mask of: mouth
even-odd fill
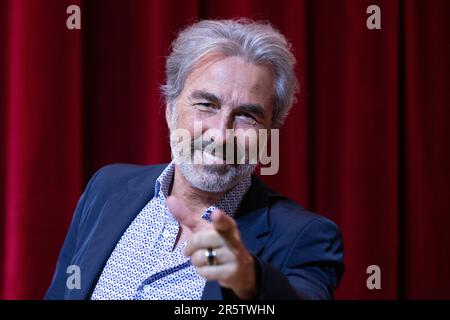
[[[223,159],[223,156],[218,155],[220,154],[214,155],[206,151],[202,151],[198,149],[194,151],[194,164],[203,164],[210,165],[214,164],[219,165],[225,165],[226,163],[225,159]]]

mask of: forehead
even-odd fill
[[[203,59],[198,62],[191,73],[186,80],[184,91],[187,93],[197,90],[205,90],[215,94],[229,102],[235,102],[243,100],[246,102],[257,102],[261,104],[270,104],[273,95],[274,85],[273,87],[274,79],[273,73],[270,68],[260,65],[256,65],[247,61],[240,57],[235,57],[211,56]]]

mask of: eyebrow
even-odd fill
[[[215,95],[206,91],[200,90],[194,90],[190,96],[194,99],[202,99],[207,100],[214,103],[219,103],[221,102],[220,98],[219,98]]]
[[[263,108],[258,104],[242,104],[244,105],[239,105],[237,108],[238,111],[242,112],[246,112],[252,114],[254,114],[256,117],[264,120],[265,118],[265,113]]]
[[[265,114],[264,110],[261,105],[257,104],[246,103],[241,105],[237,106],[237,111],[243,112],[247,112],[253,114],[257,117],[261,119],[265,119]],[[212,93],[202,90],[194,90],[190,96],[194,99],[203,99],[209,101],[213,103],[219,104],[221,103],[221,99]]]

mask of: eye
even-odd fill
[[[240,113],[242,114],[238,114],[237,117],[242,120],[249,124],[254,125],[255,125],[259,122],[258,121],[253,115],[246,113]]]
[[[212,103],[206,102],[202,102],[200,103],[195,103],[194,106],[196,106],[199,110],[203,110],[207,111],[215,107],[214,106]]]

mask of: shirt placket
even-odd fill
[[[137,289],[135,293],[135,299],[147,299],[152,298],[151,293],[153,283],[145,283],[154,276],[164,272],[173,268],[175,271],[178,266],[185,264],[188,260],[182,253],[185,244],[181,244],[174,250],[172,250],[178,234],[179,226],[176,220],[167,210],[163,210],[164,220],[163,228],[161,229],[160,233],[156,239],[153,250],[159,252],[154,258],[151,269],[142,283]],[[165,203],[162,207],[166,208]]]

